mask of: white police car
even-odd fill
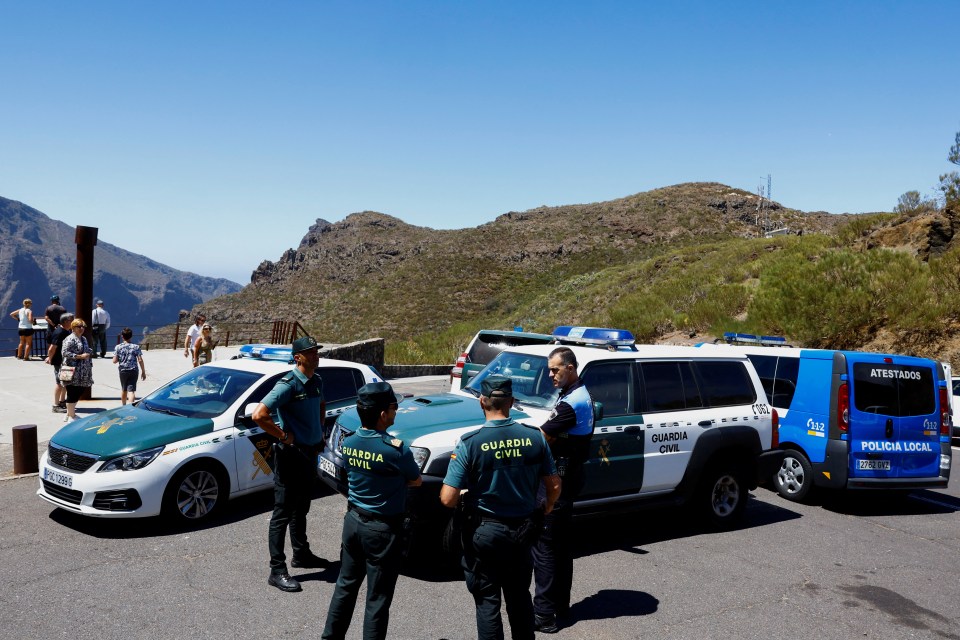
[[[714,524],[725,524],[743,512],[749,490],[771,476],[783,461],[783,452],[777,450],[776,415],[769,406],[760,380],[747,357],[740,354],[709,354],[695,347],[637,346],[628,331],[577,327],[559,327],[554,333],[554,344],[505,348],[458,393],[419,397],[400,403],[395,423],[387,432],[409,444],[423,472],[423,486],[410,490],[410,509],[423,519],[446,517],[437,497],[458,438],[482,425],[485,420],[477,400],[482,379],[494,374],[511,377],[515,402],[512,417],[527,424],[542,425],[559,399],[546,366],[549,353],[560,344],[570,345],[577,358],[579,374],[594,401],[602,406],[602,416],[596,421],[589,459],[585,465],[586,482],[574,509],[580,512],[632,509],[642,504],[695,502]],[[339,416],[321,458],[321,480],[342,493],[346,491],[346,472],[341,450],[342,439],[360,427],[355,410]]]
[[[291,369],[291,347],[253,345],[242,349],[240,358],[197,366],[133,404],[113,409],[69,423],[54,435],[40,461],[40,485],[37,495],[60,508],[83,515],[101,517],[146,517],[165,512],[184,521],[199,521],[218,509],[227,499],[272,486],[272,446],[273,439],[249,419],[253,408],[273,387],[277,380]],[[350,362],[321,358],[317,371],[323,379],[328,424],[346,409],[355,406],[357,391],[363,384],[383,380],[372,367]]]

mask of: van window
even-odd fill
[[[626,415],[638,413],[636,407],[637,386],[632,362],[593,363],[585,370],[582,377],[584,384],[593,400],[603,404],[603,416],[610,417]]]
[[[935,412],[937,392],[933,377],[933,370],[929,367],[903,365],[864,363],[855,362],[853,366],[854,380],[854,405],[858,411],[899,417],[928,415]]]
[[[770,398],[770,402],[773,406],[785,408],[789,408],[793,400],[799,375],[799,368],[800,362],[799,358],[789,357],[779,357],[778,360],[773,392]]]
[[[764,390],[773,405],[772,398],[774,394],[774,381],[776,376],[777,362],[777,356],[769,356],[748,354],[748,357],[755,368],[757,372]]]
[[[796,384],[799,373],[799,358],[790,357],[748,354],[749,359],[756,369],[762,385],[771,405],[782,408],[790,408],[796,389]]]
[[[707,406],[716,407],[753,404],[756,400],[756,392],[743,362],[731,361],[695,362],[695,368],[699,374]]]
[[[641,366],[647,411],[664,411],[694,408],[699,408],[703,406],[690,366],[690,362],[643,362]]]

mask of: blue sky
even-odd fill
[[[459,228],[480,225],[509,210],[608,200],[681,182],[714,181],[753,191],[771,174],[774,200],[805,211],[856,212],[890,210],[907,189],[932,194],[939,175],[955,168],[945,158],[960,123],[960,63],[955,30],[960,21],[959,1],[864,2],[419,2],[31,2],[0,0],[0,196],[24,202],[69,225],[99,226],[99,238],[174,267],[246,283],[257,264],[295,246],[317,217],[336,222],[353,212],[373,209],[428,228]]]

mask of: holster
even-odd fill
[[[523,545],[533,545],[541,535],[544,527],[545,513],[542,507],[538,507],[517,529],[516,534],[516,538],[517,542]]]

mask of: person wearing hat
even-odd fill
[[[358,392],[357,410],[362,426],[344,440],[341,447],[347,463],[348,509],[344,517],[340,555],[341,569],[328,610],[325,626],[321,637],[325,640],[342,640],[348,630],[360,588],[365,576],[368,580],[363,627],[363,639],[382,639],[386,637],[389,619],[389,610],[393,597],[402,559],[402,532],[407,486],[420,486],[422,480],[419,468],[408,445],[386,433],[386,429],[393,425],[401,398],[386,381],[365,384]]]
[[[293,340],[292,349],[295,366],[292,371],[283,376],[255,409],[251,419],[266,432],[279,440],[274,449],[274,466],[275,504],[269,525],[268,544],[270,556],[270,574],[267,583],[283,591],[300,591],[301,585],[289,575],[284,552],[284,541],[288,528],[292,549],[291,566],[295,568],[324,568],[330,563],[315,555],[310,549],[306,533],[306,517],[311,505],[312,490],[317,477],[317,458],[324,445],[323,424],[325,409],[322,379],[315,373],[319,362],[319,346],[313,338],[305,336]],[[276,421],[271,413],[276,412]]]
[[[61,316],[66,313],[66,309],[60,305],[60,297],[55,294],[50,297],[51,304],[45,309],[45,317],[47,325],[46,334],[47,342],[48,346],[51,342],[54,332],[61,323]]]
[[[548,515],[560,493],[561,484],[554,461],[540,429],[515,422],[510,416],[513,399],[511,378],[492,374],[481,381],[480,404],[485,416],[485,423],[480,429],[462,436],[454,451],[440,493],[440,501],[449,508],[455,508],[462,497],[466,520],[463,530],[463,565],[466,584],[475,601],[478,636],[481,640],[503,638],[503,624],[501,616],[501,593],[505,601],[513,639],[534,639],[534,611],[529,589],[532,573],[531,542],[536,533],[536,509]],[[544,487],[545,499],[538,505],[537,496],[542,482]]]
[[[99,357],[105,357],[107,349],[107,332],[111,323],[110,314],[104,308],[104,303],[102,299],[96,300],[96,306],[91,313],[92,345],[94,353],[92,357],[97,357],[97,352],[99,347]]]

